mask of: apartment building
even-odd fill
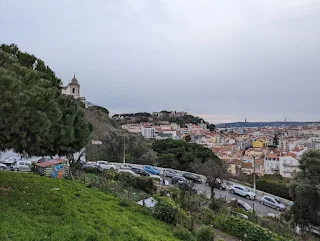
[[[294,177],[299,170],[299,161],[295,158],[289,155],[288,156],[284,156],[280,157],[279,162],[279,174],[283,177],[291,178]]]
[[[265,174],[274,174],[279,173],[279,164],[280,156],[272,153],[270,153],[266,155],[264,159],[264,166]]]
[[[142,126],[141,129],[141,134],[144,138],[149,139],[151,139],[155,138],[156,134],[156,131],[154,127],[150,126]]]

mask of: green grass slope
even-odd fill
[[[141,240],[170,240],[177,240],[173,235],[173,231],[174,227],[169,226],[153,218],[146,209],[133,203],[126,207],[119,206],[119,200],[98,190],[84,186],[84,185],[75,181],[50,179],[33,174],[28,174],[4,172],[0,172],[0,240],[70,240],[119,240],[123,241],[132,240],[136,241]],[[53,190],[53,188],[60,188],[60,190]]]

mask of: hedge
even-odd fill
[[[293,240],[285,237],[280,236],[274,233],[269,230],[262,227],[249,221],[245,220],[232,216],[217,216],[213,221],[214,227],[220,230],[240,239],[244,241],[289,241]]]
[[[265,192],[281,197],[285,199],[292,200],[289,193],[289,189],[287,185],[287,184],[279,182],[273,182],[262,180],[257,180],[256,183],[256,188],[261,191]]]

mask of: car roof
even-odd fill
[[[263,198],[269,198],[274,199],[276,198],[266,195],[264,195]]]
[[[244,188],[247,188],[244,186],[236,184],[233,184],[233,186]]]

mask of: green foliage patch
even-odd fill
[[[178,240],[173,234],[174,228],[153,218],[147,209],[132,203],[128,205],[120,205],[119,199],[104,193],[94,188],[88,188],[84,185],[76,181],[62,180],[52,179],[31,174],[1,172],[0,177],[0,240],[53,240],[101,240],[136,241],[136,240],[153,241],[164,240],[162,241]]]

